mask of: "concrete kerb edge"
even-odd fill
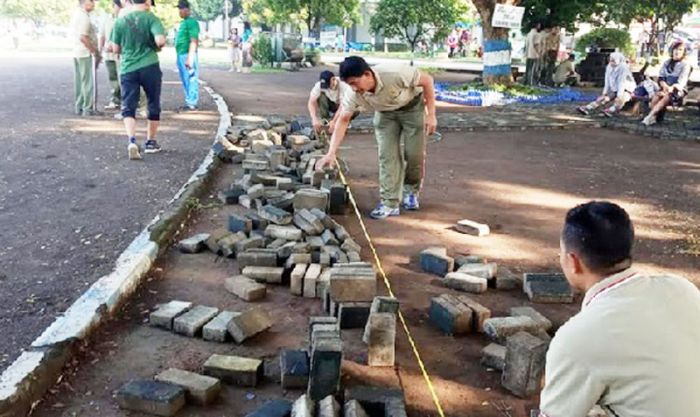
[[[126,299],[130,296],[151,267],[160,252],[189,212],[189,199],[200,194],[218,166],[218,162],[211,149],[198,168],[168,203],[167,209],[156,216],[117,258],[113,271],[99,279],[69,307],[64,314],[56,319],[0,376],[0,417],[13,417],[26,416],[50,387],[54,385],[72,354],[77,342],[84,339]],[[221,96],[205,85],[205,89],[216,103],[220,121],[214,141],[225,135],[231,121],[228,107]]]

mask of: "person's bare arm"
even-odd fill
[[[316,171],[321,171],[326,167],[332,168],[334,166],[337,152],[345,137],[349,123],[354,113],[343,110],[337,121],[337,125],[331,137],[329,148],[325,156],[317,161],[316,166]]]
[[[99,55],[99,51],[96,44],[95,46],[88,35],[81,35],[80,38],[81,43],[89,50],[91,54],[95,55]]]
[[[318,109],[317,98],[312,94],[310,94],[307,106],[309,112],[313,127],[316,132],[320,132],[322,126],[318,116]]]
[[[435,94],[433,78],[429,74],[420,73],[420,77],[418,83],[423,89],[424,100],[425,102],[426,115],[424,125],[426,135],[432,135],[436,130],[437,126],[437,122],[435,110]]]
[[[156,45],[158,48],[162,48],[166,43],[166,39],[165,35],[157,35],[154,37]]]
[[[336,125],[340,115],[342,113],[343,109],[342,103],[341,103],[338,108],[333,117],[329,122],[328,128],[330,133],[333,134]]]
[[[112,52],[117,55],[121,53],[121,50],[120,45],[114,44],[116,43],[111,42],[110,44]]]
[[[198,44],[198,40],[196,39],[191,39],[189,46],[188,56],[186,64],[186,68],[192,68],[194,60],[194,57],[197,51]]]

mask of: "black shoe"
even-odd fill
[[[177,110],[181,112],[193,111],[197,111],[198,109],[198,107],[194,105],[184,105]]]
[[[92,117],[103,116],[104,114],[105,113],[95,110],[87,109],[89,110],[83,110],[82,115],[83,116],[88,117]]]

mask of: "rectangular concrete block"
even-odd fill
[[[353,399],[346,402],[345,404],[343,417],[368,417],[368,415],[360,403],[356,400]]]
[[[352,301],[359,302],[371,302],[376,295],[376,272],[371,268],[350,268],[334,267],[331,269],[330,282],[330,294],[332,299],[336,302],[348,302]]]
[[[458,270],[461,267],[466,264],[470,264],[474,263],[479,264],[484,263],[484,259],[482,256],[474,255],[460,255],[455,257],[455,266]]]
[[[313,316],[309,318],[309,333],[311,334],[315,325],[334,325],[337,329],[338,323],[337,318],[329,316]]]
[[[215,378],[195,373],[174,368],[170,368],[155,376],[154,380],[179,386],[185,390],[187,402],[199,405],[207,405],[213,402],[219,395],[221,391],[221,384],[219,380]]]
[[[565,276],[559,273],[526,273],[524,276],[523,289],[531,301],[537,303],[573,303],[573,292]]]
[[[235,342],[239,344],[272,327],[272,320],[266,310],[260,307],[258,307],[244,312],[233,318],[229,324],[228,329]]]
[[[272,283],[273,284],[281,284],[284,272],[284,268],[280,267],[263,267],[249,266],[242,269],[242,274],[245,276],[260,282]]]
[[[318,417],[340,417],[340,405],[332,395],[330,395],[321,400],[318,404]]]
[[[386,366],[394,366],[395,360],[396,315],[389,313],[375,313],[369,316],[367,326],[369,327],[368,340],[368,365],[377,367]]]
[[[535,321],[545,331],[549,331],[552,327],[552,322],[537,310],[529,306],[520,306],[518,307],[511,307],[510,312],[510,316],[522,316],[529,317]]]
[[[348,258],[349,262],[359,262],[361,261],[361,257],[359,253],[357,252],[351,251],[347,251],[346,254]]]
[[[262,406],[256,410],[250,413],[246,414],[246,417],[291,417],[292,403],[287,400],[272,400],[267,402]]]
[[[174,332],[185,335],[190,337],[194,337],[200,334],[205,324],[206,324],[220,312],[217,308],[198,305],[187,312],[174,319],[173,324],[173,328]]]
[[[340,331],[337,325],[321,324],[317,324],[311,329],[311,333],[309,338],[310,344],[310,350],[312,350],[314,346],[319,339],[323,339],[327,338],[332,339],[340,339]]]
[[[181,252],[191,254],[198,253],[204,250],[206,246],[205,243],[210,236],[208,233],[200,233],[182,240],[178,243],[178,247]]]
[[[147,380],[136,380],[124,384],[118,391],[116,395],[116,400],[120,408],[133,411],[168,417],[176,414],[185,404],[185,390],[179,386],[163,382]]]
[[[322,272],[322,268],[320,264],[311,264],[308,268],[304,277],[303,296],[307,298],[316,298],[316,284]]]
[[[344,397],[346,401],[354,400],[358,401],[370,416],[387,416],[386,412],[390,402],[397,401],[404,402],[404,397],[402,389],[368,386],[353,386],[346,389]]]
[[[506,268],[500,267],[498,271],[497,275],[495,279],[495,288],[502,290],[513,290],[522,287],[522,279]]]
[[[315,215],[315,216],[321,220],[323,224],[326,229],[337,230],[337,227],[341,227],[331,216],[327,215],[324,211],[317,208],[313,208],[309,210]]]
[[[249,266],[270,267],[277,267],[278,260],[276,251],[269,249],[259,249],[253,248],[237,254],[238,267],[242,269]]]
[[[295,211],[306,209],[317,209],[326,212],[327,210],[329,197],[327,193],[316,189],[307,188],[299,190],[295,195],[293,207]]]
[[[490,234],[490,229],[488,225],[467,219],[463,219],[458,221],[455,225],[455,230],[461,233],[468,234],[479,237],[486,236]]]
[[[322,221],[307,209],[300,209],[294,213],[293,220],[295,226],[302,230],[309,235],[318,236],[324,231],[324,227]]]
[[[272,223],[279,225],[289,225],[292,221],[292,215],[288,212],[275,206],[267,204],[263,206],[258,209],[258,215]]]
[[[290,275],[290,290],[291,294],[298,296],[303,296],[304,279],[308,265],[304,263],[300,263],[295,265]]]
[[[484,331],[484,323],[487,319],[491,318],[491,313],[490,309],[489,309],[470,297],[465,295],[460,295],[456,297],[458,301],[462,303],[468,307],[472,310],[472,327],[473,331],[483,333]]]
[[[263,248],[265,244],[265,238],[251,234],[250,238],[247,238],[240,240],[235,243],[235,253],[237,254],[242,253],[250,249],[257,248]]]
[[[348,252],[355,252],[359,254],[361,253],[362,249],[362,247],[351,238],[349,237],[345,239],[340,247],[343,251]]]
[[[252,229],[255,230],[265,230],[269,223],[267,220],[263,219],[255,212],[247,212],[246,214],[245,212],[245,217],[251,220],[252,224]]]
[[[442,281],[443,285],[448,288],[454,289],[460,291],[478,294],[486,292],[488,285],[487,279],[470,275],[465,273],[457,272],[451,272],[446,275]]]
[[[232,234],[228,230],[224,228],[220,228],[213,231],[209,234],[209,238],[205,241],[205,245],[207,249],[211,252],[215,254],[221,254],[221,248],[217,242],[226,236]]]
[[[229,217],[228,228],[230,232],[235,233],[240,232],[249,233],[252,229],[252,220],[240,215],[236,214],[230,214]]]
[[[370,314],[377,313],[387,313],[398,314],[399,309],[400,305],[398,299],[393,297],[385,296],[378,296],[373,299],[370,308]],[[369,327],[365,324],[364,329],[363,337],[362,339],[364,343],[368,343]]]
[[[371,302],[340,302],[338,309],[338,319],[340,328],[342,329],[365,328],[370,314]]]
[[[282,226],[273,224],[266,227],[265,232],[265,236],[271,237],[277,239],[284,239],[290,241],[300,241],[303,237],[303,231],[294,226]]]
[[[341,373],[342,351],[342,341],[339,339],[322,338],[315,343],[311,354],[311,366],[308,390],[307,394],[314,401],[319,401],[329,395],[334,395],[338,390]]]
[[[472,310],[452,296],[447,294],[444,294],[432,299],[429,311],[429,317],[431,322],[439,329],[443,332],[449,335],[456,335],[470,333],[472,329]]]
[[[458,268],[457,272],[467,274],[472,276],[479,277],[489,280],[493,279],[497,276],[498,270],[497,264],[492,262],[493,263],[469,263],[462,266]]]
[[[316,250],[320,249],[324,247],[324,243],[322,238],[319,236],[306,236],[306,241],[309,245],[312,250]]]
[[[292,409],[292,417],[315,417],[315,402],[310,399],[307,394],[304,394],[296,400],[293,404]]]
[[[203,338],[205,340],[223,343],[229,340],[228,325],[232,319],[241,313],[228,311],[223,311],[205,325],[202,330]]]
[[[258,199],[262,197],[264,192],[265,186],[262,184],[255,184],[250,187],[247,191],[247,195],[252,199]]]
[[[226,290],[244,300],[249,302],[258,301],[266,297],[266,286],[257,282],[249,277],[242,275],[226,278],[224,285]]]
[[[339,245],[340,243],[332,231],[328,229],[326,229],[322,232],[321,237],[324,243],[324,245]]]
[[[193,305],[191,302],[187,302],[176,300],[157,306],[159,307],[149,315],[149,322],[152,326],[161,327],[170,330],[173,328],[173,320],[180,315],[183,314],[191,309]]]
[[[494,343],[490,343],[490,344],[483,348],[481,352],[481,364],[486,367],[495,369],[501,371],[504,369],[505,365],[506,347],[502,345]]]
[[[546,342],[526,332],[519,332],[508,337],[506,347],[505,365],[502,376],[502,386],[521,398],[529,397],[539,392],[541,388],[541,382],[544,371],[546,353],[548,345]]]
[[[443,277],[449,272],[453,272],[454,268],[454,258],[447,256],[447,250],[443,247],[431,247],[424,250],[420,253],[420,264],[423,271]]]
[[[218,193],[218,197],[220,201],[224,204],[238,204],[239,198],[240,196],[245,194],[246,192],[241,186],[237,185],[233,185],[229,190],[223,190]]]
[[[330,187],[329,192],[329,210],[330,214],[339,215],[343,215],[347,210],[347,200],[348,202],[346,186],[338,181]]]
[[[220,254],[225,257],[234,257],[236,253],[241,245],[241,242],[245,241],[248,239],[244,232],[238,232],[240,233],[232,234],[230,233],[217,241],[217,246],[218,244]],[[252,247],[251,242],[247,242],[244,247],[241,251],[250,246]],[[258,247],[262,246],[262,242],[259,242]]]
[[[541,329],[541,325],[533,320],[529,317],[520,316],[518,317],[498,317],[485,320],[484,325],[484,332],[493,340],[504,345],[507,338],[521,331],[532,333],[537,332]]]
[[[229,355],[214,354],[207,359],[203,366],[203,370],[204,374],[221,380],[228,384],[240,386],[253,387],[257,386],[263,377],[263,361],[258,359]]]
[[[308,353],[303,350],[282,350],[280,356],[281,384],[283,389],[290,389],[305,388],[308,386],[309,374],[309,360]]]

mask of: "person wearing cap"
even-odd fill
[[[576,58],[574,54],[570,54],[567,60],[564,61],[557,66],[554,72],[553,79],[555,86],[567,85],[570,86],[576,86],[580,81],[580,75],[576,72],[574,63]]]
[[[350,90],[349,86],[343,82],[330,71],[326,70],[321,72],[319,80],[314,86],[310,93],[308,104],[308,108],[314,129],[317,133],[321,131],[324,120],[329,122],[329,130],[332,132],[339,114],[340,114],[341,100],[344,94]]]
[[[108,42],[116,19],[117,19],[122,8],[121,0],[113,0],[112,9],[111,13],[107,13],[103,20],[101,27],[99,41],[100,49],[102,50],[106,68],[108,73],[108,78],[112,88],[111,93],[110,102],[105,106],[105,110],[111,110],[118,109],[121,102],[118,71],[117,68],[117,60],[118,56],[112,52]]]
[[[196,110],[198,105],[199,95],[199,67],[197,50],[198,48],[198,40],[200,28],[198,23],[191,15],[190,6],[188,0],[179,0],[178,4],[179,14],[182,19],[178,29],[176,43],[177,65],[184,92],[185,104],[181,109],[184,110]]]
[[[340,78],[352,88],[343,96],[341,109],[327,154],[317,162],[316,169],[320,170],[335,165],[336,155],[347,131],[348,126],[354,111],[365,110],[374,111],[375,134],[378,145],[380,202],[370,214],[372,218],[379,219],[400,215],[400,201],[405,210],[416,210],[420,207],[418,199],[424,176],[426,144],[426,136],[434,133],[437,126],[435,110],[435,95],[432,77],[409,65],[381,65],[371,68],[363,58],[356,56],[349,56],[340,65]]]
[[[142,87],[145,92],[147,101],[147,135],[144,147],[145,153],[153,153],[160,152],[161,148],[156,140],[161,110],[160,99],[162,83],[162,74],[157,53],[165,44],[166,40],[163,24],[150,10],[153,0],[133,0],[129,13],[117,19],[114,25],[110,41],[114,52],[120,55],[120,82],[123,119],[128,140],[127,151],[130,159],[141,159],[140,149],[136,140],[136,125],[135,114],[139,99],[139,92]]]
[[[593,201],[572,208],[566,215],[560,238],[560,265],[571,287],[584,293],[581,310],[559,328],[550,343],[545,362],[545,385],[540,397],[539,417],[584,417],[597,404],[610,416],[631,417],[681,417],[700,416],[700,396],[696,394],[700,383],[700,357],[697,352],[700,341],[700,290],[685,278],[668,274],[649,275],[633,267],[634,227],[626,211],[618,205],[604,201]]]
[[[91,14],[95,7],[95,0],[79,0],[79,5],[72,16],[71,22],[72,34],[74,38],[73,56],[74,72],[75,113],[84,116],[95,116],[102,114],[95,109],[96,102],[95,71],[101,60],[96,30],[91,21]]]

